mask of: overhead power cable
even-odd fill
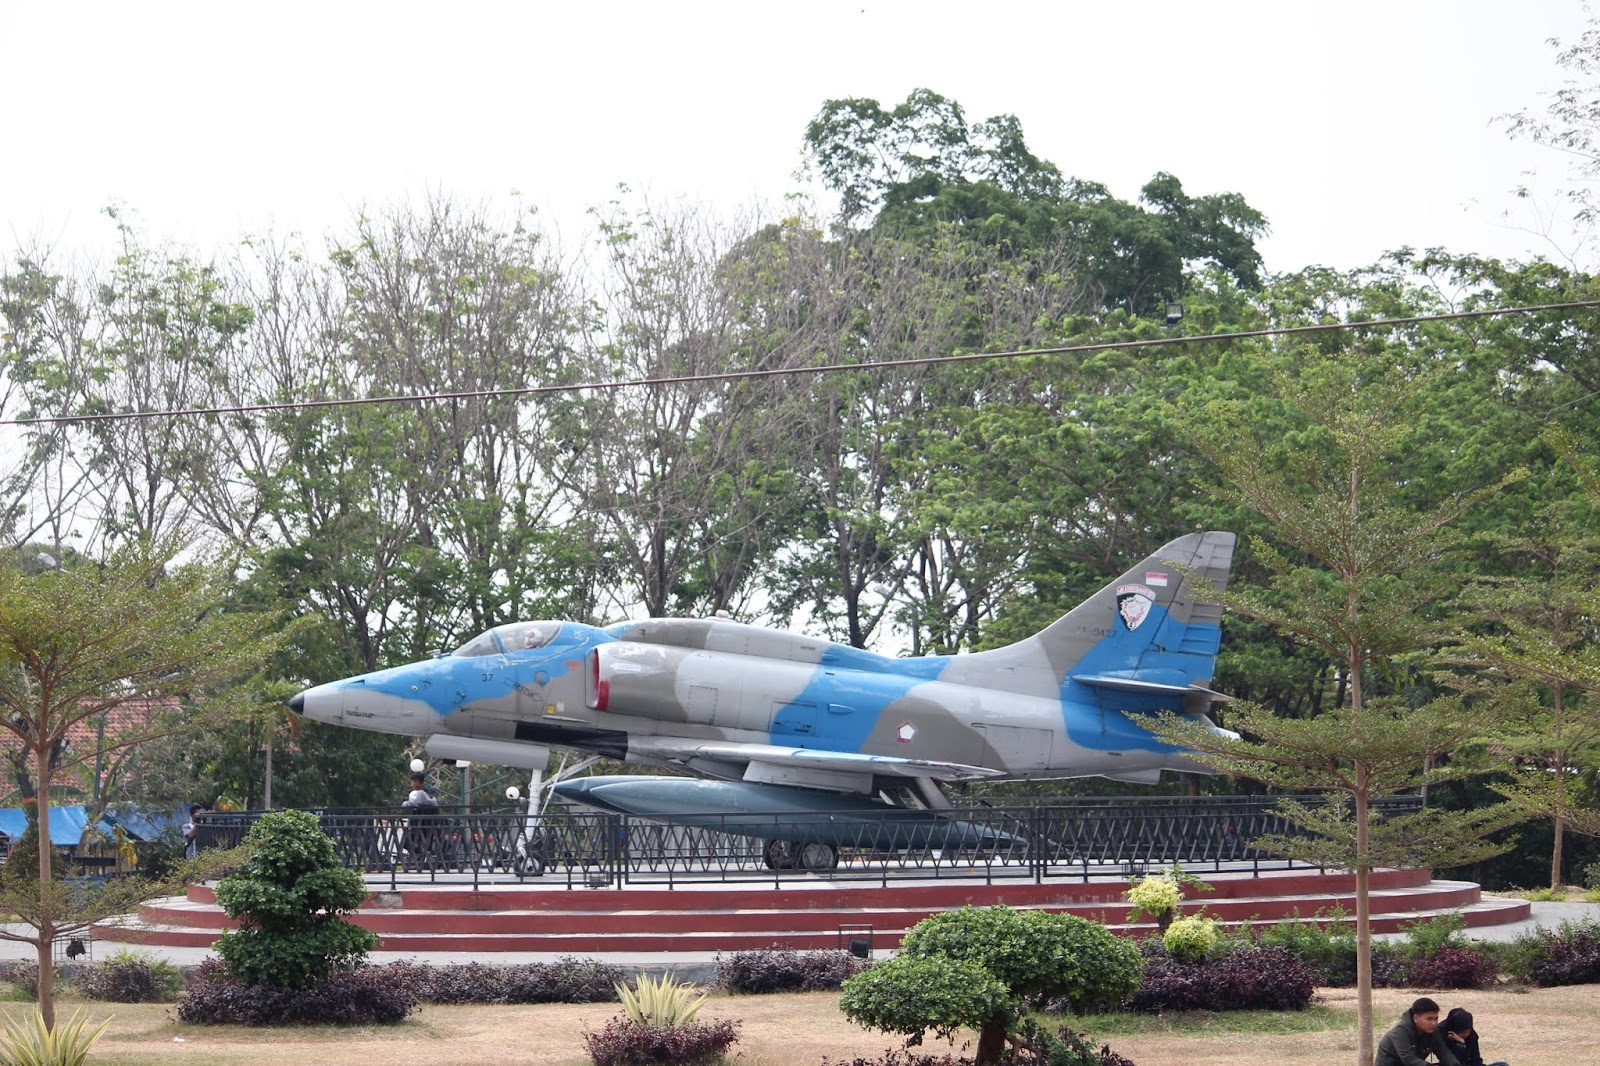
[[[1156,338],[1053,347],[849,363],[831,363],[665,377],[478,390],[316,400],[217,407],[49,416],[0,420],[0,425],[38,425],[244,414],[436,401],[499,398],[661,386],[938,365],[1228,341],[1255,338],[1288,336],[1329,331],[1375,329],[1426,323],[1600,307],[1600,300],[1593,300],[1347,322],[1339,322],[1203,335]]]

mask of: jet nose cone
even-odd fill
[[[288,708],[297,715],[304,715],[305,693],[301,691],[288,700]]]

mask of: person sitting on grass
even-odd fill
[[[1407,1011],[1402,1014],[1398,1023],[1381,1039],[1373,1066],[1421,1066],[1433,1060],[1442,1066],[1461,1066],[1440,1030],[1440,1007],[1431,998],[1423,997],[1416,1000]]]
[[[1479,1048],[1479,1038],[1473,1026],[1473,1015],[1462,1008],[1458,1007],[1450,1010],[1441,1027],[1449,1047],[1461,1066],[1486,1066]],[[1486,1065],[1488,1066],[1509,1066],[1503,1061]]]

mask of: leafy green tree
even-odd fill
[[[99,561],[85,560],[37,575],[27,574],[10,554],[0,555],[0,723],[31,756],[40,796],[48,796],[55,769],[50,757],[74,727],[128,702],[178,700],[199,707],[208,693],[235,682],[261,665],[277,644],[275,615],[226,610],[233,574],[222,560],[179,561],[190,546],[172,539],[156,542],[134,541]],[[51,940],[82,911],[52,888],[49,847],[39,852],[38,896],[23,916],[35,929],[28,935],[0,934],[35,943],[40,971],[38,1000],[48,1026],[55,1024]],[[46,802],[39,807],[39,838],[49,840],[49,808]],[[139,731],[127,731],[117,739],[125,746],[140,742]]]
[[[1214,264],[1251,289],[1261,286],[1261,260],[1253,241],[1267,230],[1266,219],[1235,192],[1191,198],[1174,175],[1158,174],[1143,188],[1138,205],[1119,200],[1100,183],[1064,178],[1056,166],[1035,156],[1027,147],[1018,119],[1007,114],[969,125],[959,103],[926,89],[917,89],[901,104],[887,110],[874,100],[861,98],[827,100],[805,133],[805,155],[825,187],[840,197],[839,220],[851,227],[873,211],[872,226],[896,232],[921,233],[941,225],[956,225],[974,239],[1016,251],[1070,238],[1077,254],[1080,276],[1094,283],[1101,304],[1144,315],[1184,292],[1187,270],[1202,263]]]
[[[916,89],[899,105],[886,110],[876,100],[857,98],[828,100],[804,134],[808,155],[825,186],[841,195],[840,216],[848,222],[875,208],[932,196],[948,185],[984,184],[1014,196],[1050,196],[1060,192],[1062,176],[1054,165],[1038,159],[1027,147],[1015,116],[1000,116],[969,126],[960,104],[928,89]]]
[[[958,1028],[971,1027],[981,1032],[974,1061],[981,1066],[997,1063],[1027,1004],[1055,998],[1066,998],[1078,1012],[1123,998],[1138,988],[1141,966],[1137,947],[1099,925],[1070,915],[1002,907],[967,907],[925,918],[907,933],[898,956],[846,981],[839,1005],[848,1018],[864,1026],[907,1035],[909,1045],[918,1045],[925,1030],[947,1038]]]
[[[1594,713],[1593,694],[1600,691],[1600,647],[1595,644],[1590,623],[1600,602],[1593,544],[1563,533],[1560,521],[1546,514],[1542,533],[1501,542],[1498,554],[1531,557],[1539,572],[1523,578],[1492,581],[1472,599],[1485,624],[1462,637],[1447,661],[1471,671],[1477,693],[1498,708],[1493,744],[1511,760],[1510,780],[1492,787],[1527,814],[1551,822],[1550,884],[1554,889],[1562,883],[1565,832],[1570,829],[1592,836],[1600,835],[1600,812],[1589,803],[1590,787],[1581,774],[1600,767],[1600,720]]]
[[[376,934],[345,920],[367,897],[360,874],[342,867],[332,841],[309,812],[286,810],[266,813],[246,835],[243,844],[252,850],[241,871],[220,881],[216,891],[218,903],[240,925],[219,938],[216,947],[231,975],[245,984],[263,984],[292,989],[312,988],[335,973],[355,969],[379,942]]]
[[[1450,587],[1442,564],[1453,545],[1450,524],[1501,484],[1435,497],[1431,508],[1415,508],[1405,497],[1409,456],[1419,440],[1416,405],[1433,373],[1421,352],[1395,367],[1397,351],[1375,344],[1373,352],[1308,353],[1296,379],[1281,378],[1278,389],[1299,421],[1296,432],[1266,440],[1238,402],[1217,402],[1185,410],[1195,441],[1222,474],[1224,493],[1270,520],[1273,533],[1252,543],[1253,555],[1269,576],[1264,588],[1232,584],[1223,600],[1231,610],[1262,621],[1338,663],[1343,689],[1339,704],[1310,719],[1285,719],[1249,702],[1229,706],[1228,725],[1243,736],[1222,735],[1203,725],[1167,716],[1158,733],[1165,740],[1191,749],[1212,770],[1247,776],[1288,791],[1327,791],[1346,801],[1316,808],[1285,802],[1282,809],[1306,834],[1269,837],[1260,846],[1300,859],[1355,872],[1359,1064],[1372,1061],[1370,873],[1378,867],[1449,865],[1462,853],[1487,854],[1500,847],[1485,838],[1515,816],[1501,808],[1448,812],[1432,809],[1385,819],[1374,816],[1372,800],[1482,770],[1439,758],[1485,730],[1489,712],[1456,696],[1409,700],[1384,679],[1438,647],[1446,632],[1433,610]]]

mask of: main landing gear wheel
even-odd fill
[[[766,866],[770,869],[792,869],[794,864],[794,843],[784,840],[771,840],[766,845],[763,852],[763,859]]]
[[[837,865],[837,858],[835,850],[832,846],[821,843],[808,843],[801,847],[799,853],[799,865],[803,868],[809,870],[831,870]]]
[[[767,843],[763,853],[764,864],[769,868],[778,870],[800,868],[813,871],[833,869],[837,863],[837,853],[831,845],[820,843],[799,844],[786,840],[772,840]]]

